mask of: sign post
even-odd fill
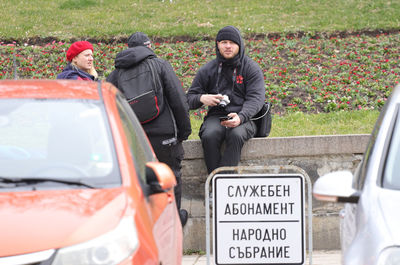
[[[300,174],[216,174],[212,180],[213,202],[213,247],[214,261],[215,265],[222,264],[305,264],[305,245],[304,176]]]

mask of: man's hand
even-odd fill
[[[224,97],[220,94],[202,94],[200,98],[200,102],[207,106],[217,106],[223,98]]]
[[[226,127],[229,128],[233,128],[239,126],[241,123],[240,119],[237,113],[230,113],[226,116],[232,117],[232,119],[224,121],[221,121],[221,125]]]

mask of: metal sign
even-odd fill
[[[214,226],[213,241],[214,264],[305,264],[305,244],[304,177],[300,174],[246,174],[242,175],[228,174],[215,174],[212,184],[213,198],[213,220]]]

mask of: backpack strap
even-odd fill
[[[153,79],[153,83],[154,83],[156,88],[156,92],[159,91],[163,91],[163,87],[157,70],[158,66],[154,59],[150,58],[146,60],[146,61],[151,71]],[[164,100],[166,107],[170,113],[171,118],[173,122],[174,130],[174,138],[168,139],[161,142],[165,145],[169,145],[174,144],[177,142],[177,130],[176,121],[173,113],[170,107],[168,102],[164,96],[164,92],[163,94]]]
[[[271,104],[268,102],[263,103],[265,104],[265,108],[262,108],[258,114],[252,118],[250,118],[250,120],[254,120],[253,121],[261,119],[266,115],[267,115],[270,110]]]
[[[150,69],[151,74],[152,76],[153,82],[156,92],[163,92],[163,88],[158,72],[158,66],[154,60],[154,58],[149,58],[144,61],[148,66]]]

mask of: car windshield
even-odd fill
[[[11,179],[37,178],[46,179],[71,179],[83,181],[98,186],[121,184],[121,180],[116,165],[116,160],[105,111],[99,101],[90,100],[54,99],[0,99],[0,177]]]
[[[396,189],[400,189],[400,114],[398,114],[396,120],[395,124],[391,138],[390,145],[387,158],[386,159],[385,168],[383,178],[383,184],[385,188]],[[400,106],[396,109],[399,111]]]

